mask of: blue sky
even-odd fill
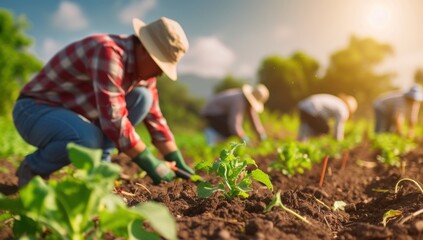
[[[0,7],[11,10],[15,16],[25,15],[31,25],[27,32],[35,41],[32,51],[45,62],[59,49],[69,43],[93,33],[105,33],[132,34],[131,18],[137,17],[146,22],[151,22],[162,16],[177,20],[185,30],[190,44],[190,49],[179,65],[179,75],[190,74],[208,78],[221,78],[228,74],[255,80],[258,67],[264,57],[274,54],[286,57],[298,50],[303,51],[318,60],[324,68],[328,63],[331,54],[340,49],[346,47],[352,34],[361,37],[372,37],[382,42],[391,44],[395,49],[395,55],[391,57],[381,66],[381,70],[388,69],[396,71],[398,75],[395,80],[396,84],[406,87],[411,83],[416,68],[423,68],[423,4],[423,0],[202,0],[117,0],[113,1],[97,0],[36,1],[26,0],[3,0]]]

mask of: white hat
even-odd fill
[[[416,84],[415,83],[404,95],[404,96],[411,99],[415,101],[419,101],[419,102],[423,101],[423,94],[420,85]]]
[[[242,91],[244,95],[254,110],[260,113],[264,110],[264,103],[268,100],[269,96],[269,91],[265,85],[261,84],[258,84],[253,90],[253,87],[247,84],[246,84],[242,86]]]
[[[132,19],[132,23],[135,34],[143,44],[147,51],[155,62],[170,79],[175,80],[177,79],[177,75],[176,64],[183,56],[187,51],[189,47],[189,44],[183,29],[176,21],[163,17],[147,25],[142,21],[136,18]]]
[[[357,109],[358,105],[356,100],[353,96],[344,94],[340,94],[339,97],[340,98],[342,99],[347,106],[350,113],[350,114],[354,113]]]

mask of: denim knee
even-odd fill
[[[139,124],[147,115],[151,108],[153,101],[153,96],[151,92],[148,88],[142,87],[135,87],[126,97],[127,106],[128,112],[128,117],[130,121],[134,126]]]

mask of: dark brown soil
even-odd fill
[[[176,220],[180,239],[326,239],[423,239],[423,214],[408,218],[423,208],[423,195],[414,183],[404,181],[398,193],[394,194],[394,187],[398,180],[405,177],[413,179],[423,184],[423,146],[403,156],[402,160],[407,163],[403,174],[400,168],[384,166],[376,161],[376,153],[369,148],[368,143],[364,142],[356,148],[350,151],[346,168],[341,171],[341,159],[330,158],[323,185],[319,188],[319,182],[322,165],[315,165],[311,171],[289,178],[278,172],[270,172],[272,182],[274,186],[274,192],[270,191],[258,183],[253,184],[254,190],[248,199],[237,198],[230,200],[221,199],[219,194],[207,199],[198,199],[196,192],[196,183],[183,180],[153,185],[149,178],[133,177],[129,180],[122,180],[121,190],[135,194],[135,196],[120,194],[127,200],[129,207],[148,200],[153,200],[165,204],[172,213]],[[6,161],[0,161],[0,167],[12,169],[10,174],[0,173],[0,191],[5,194],[14,194],[17,178],[13,175],[15,167]],[[310,220],[311,224],[305,223],[280,208],[274,208],[265,214],[263,211],[279,189],[284,205]],[[126,175],[135,176],[139,169],[126,158],[117,156],[113,160],[122,166]],[[386,227],[381,224],[384,213],[391,209],[403,211],[400,216],[389,220]],[[266,171],[269,164],[276,156],[254,158],[262,170]],[[0,229],[0,240],[14,237],[9,223]],[[335,201],[343,201],[347,203],[344,211],[334,211],[330,209]],[[213,177],[200,172],[205,179],[213,181]],[[366,161],[367,166],[358,165],[357,161]],[[387,188],[388,192],[374,191]]]

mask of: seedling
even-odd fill
[[[223,192],[225,198],[232,198],[239,196],[246,198],[250,195],[247,193],[253,189],[250,186],[253,179],[265,185],[268,189],[273,190],[273,186],[268,175],[258,168],[250,172],[247,171],[247,166],[252,165],[257,167],[255,161],[247,156],[240,156],[237,151],[240,146],[245,146],[245,143],[231,143],[229,148],[221,150],[220,158],[212,164],[208,162],[202,162],[197,165],[195,169],[202,169],[214,174],[221,179],[217,185],[213,185],[206,181],[200,183],[197,187],[197,193],[200,198],[208,198],[215,192]]]
[[[412,140],[404,138],[396,134],[390,133],[384,133],[382,134],[377,134],[373,139],[372,145],[375,149],[380,151],[380,154],[376,157],[379,161],[390,166],[400,167],[400,156],[405,153],[416,147],[416,144]]]
[[[279,190],[273,199],[266,207],[264,211],[264,212],[268,212],[269,211],[274,207],[279,207],[291,214],[293,215],[302,221],[308,224],[311,224],[306,218],[300,215],[287,207],[282,203],[280,194],[282,193]]]
[[[304,173],[305,169],[311,169],[312,163],[306,145],[302,145],[292,141],[277,149],[277,160],[272,162],[268,168],[281,171],[283,175],[292,176],[297,173],[301,173],[300,174]]]
[[[395,194],[397,193],[399,188],[399,184],[404,181],[410,181],[412,182],[418,187],[422,194],[423,194],[423,189],[420,184],[416,181],[412,179],[408,178],[404,178],[400,179],[396,184],[395,187]]]
[[[389,218],[397,217],[401,215],[402,213],[402,211],[398,210],[390,210],[384,213],[382,223],[385,228],[387,223],[387,222]]]

